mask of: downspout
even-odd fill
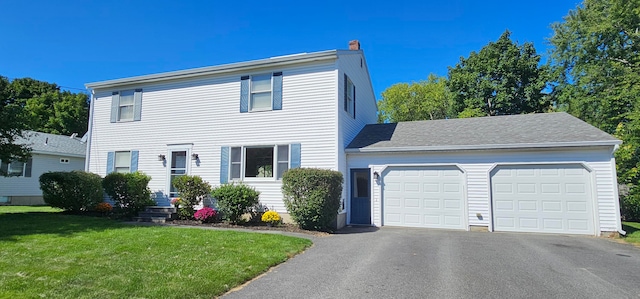
[[[87,136],[87,141],[85,159],[85,171],[89,173],[90,159],[90,155],[92,136],[93,121],[94,107],[94,91],[92,88],[90,98],[90,111]]]
[[[620,218],[621,220],[620,209],[620,201],[618,184],[617,175],[617,171],[615,162],[612,163],[614,182],[615,182],[614,186],[614,190],[615,194],[618,198],[616,202],[616,214],[619,220]],[[620,235],[625,236],[627,232],[622,229],[621,221],[617,231]],[[619,148],[619,144],[616,144],[613,149],[611,155],[612,153],[612,158],[614,158],[614,154]],[[616,159],[612,159],[613,162]]]

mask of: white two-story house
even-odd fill
[[[200,176],[214,186],[228,182],[241,181],[254,187],[261,192],[260,202],[281,213],[286,213],[281,194],[281,178],[284,171],[297,167],[314,167],[338,170],[347,175],[345,147],[366,124],[376,122],[376,103],[365,58],[356,41],[349,50],[335,50],[278,57],[246,62],[92,83],[85,85],[92,90],[88,149],[86,170],[103,176],[112,171],[141,171],[151,176],[150,186],[159,205],[166,205],[177,193],[170,183],[175,177],[186,174]],[[343,226],[347,218],[342,212],[339,220]],[[348,192],[345,188],[342,195],[345,200]]]
[[[297,167],[315,167],[340,171],[344,177],[342,204],[337,220],[338,228],[348,224],[440,228],[452,229],[600,235],[622,231],[620,216],[614,154],[621,141],[566,113],[554,113],[378,124],[376,102],[366,62],[358,42],[352,41],[349,50],[333,50],[91,83],[86,85],[92,92],[86,170],[103,175],[115,171],[141,171],[151,176],[150,186],[159,205],[169,205],[169,199],[178,195],[171,185],[172,178],[186,174],[197,175],[215,185],[231,182],[245,182],[261,192],[260,202],[281,213],[286,213],[281,194],[281,178],[284,171]]]

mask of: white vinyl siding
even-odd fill
[[[617,195],[613,187],[613,182],[615,175],[612,163],[611,147],[599,147],[601,148],[582,149],[523,151],[471,151],[449,152],[413,153],[349,153],[348,158],[348,168],[362,168],[371,167],[373,171],[381,172],[389,165],[439,165],[446,164],[459,166],[466,173],[466,193],[468,212],[468,225],[491,227],[492,214],[490,200],[490,173],[492,169],[500,165],[509,165],[526,163],[535,164],[584,164],[593,171],[589,174],[595,185],[594,190],[596,232],[618,231],[617,222]],[[375,225],[382,225],[382,186],[373,181],[372,217]]]
[[[39,177],[44,173],[51,171],[61,171],[84,170],[84,158],[78,157],[68,158],[70,163],[66,164],[59,163],[61,155],[51,155],[32,153],[32,172],[31,177],[0,177],[0,197],[5,196],[41,196],[42,192],[40,188]]]
[[[220,184],[221,147],[229,146],[229,171],[233,169],[233,147],[242,146],[246,147],[272,145],[301,144],[301,166],[336,169],[336,158],[338,154],[336,130],[338,99],[336,62],[310,64],[279,68],[273,71],[281,72],[283,108],[273,113],[239,113],[240,78],[244,73],[150,84],[144,86],[144,108],[142,112],[142,121],[129,122],[125,124],[114,124],[109,122],[111,95],[110,90],[97,90],[94,99],[93,130],[88,170],[105,176],[107,152],[128,148],[140,150],[139,170],[152,177],[149,185],[159,204],[168,204],[168,176],[169,158],[166,148],[168,144],[194,144],[190,152],[199,154],[199,161],[187,159],[189,175],[198,175],[215,186]],[[261,192],[260,201],[270,208],[286,213],[282,200],[281,181],[274,178],[257,178],[245,182]],[[167,154],[167,162],[157,161],[158,154]]]

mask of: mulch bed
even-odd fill
[[[192,220],[172,220],[165,223],[172,225],[177,225],[198,226],[207,227],[228,228],[237,229],[256,230],[263,231],[267,230],[272,231],[280,231],[298,233],[307,234],[317,236],[327,236],[331,234],[324,232],[306,230],[302,229],[295,225],[291,224],[281,224],[277,226],[268,226],[263,223],[250,223],[238,224],[236,225],[222,222],[210,223],[201,223],[200,221]]]

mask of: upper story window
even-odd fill
[[[112,94],[111,117],[111,123],[117,122],[140,121],[141,119],[142,90],[143,89],[137,89],[135,90],[126,90],[114,92]]]
[[[355,86],[348,76],[345,73],[344,78],[344,109],[348,114],[354,118],[355,118],[356,93],[356,88]]]
[[[240,113],[249,112],[265,111],[274,110],[282,110],[282,72],[274,72],[276,73],[264,74],[259,74],[241,77]]]
[[[0,167],[0,173],[5,174],[8,176],[17,177],[31,177],[32,159],[30,158],[25,162],[17,161],[5,162],[1,162]]]

